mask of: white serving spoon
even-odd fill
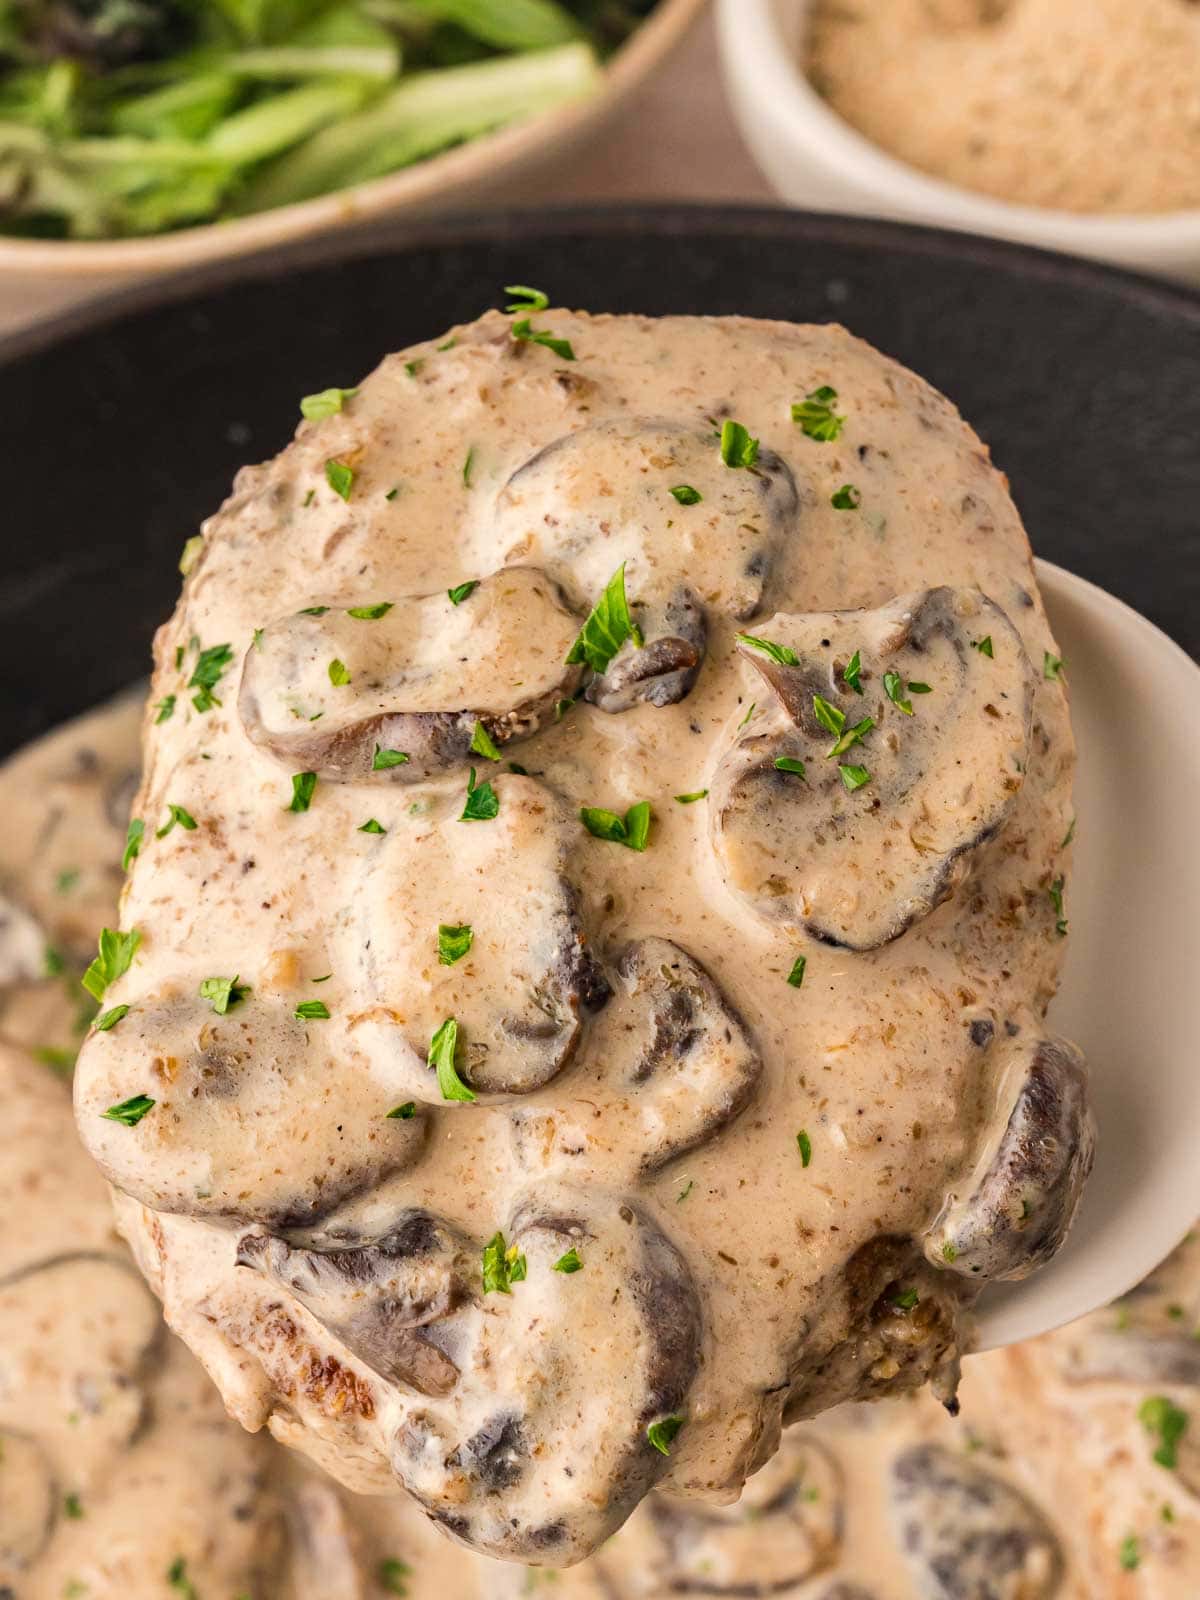
[[[986,1349],[1033,1337],[1104,1305],[1128,1291],[1174,1248],[1200,1216],[1200,755],[1200,668],[1159,629],[1111,595],[1050,563],[1037,562],[1039,582],[1066,667],[1079,760],[1075,789],[1077,825],[1074,859],[1067,887],[1069,926],[1063,983],[1049,1013],[1050,1027],[1079,1043],[1089,1060],[1099,1139],[1095,1167],[1069,1239],[1053,1263],[1024,1282],[986,1289],[979,1303],[979,1348]]]

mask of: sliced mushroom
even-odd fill
[[[267,625],[246,655],[238,708],[248,736],[294,770],[312,770],[328,781],[416,783],[469,761],[478,723],[498,747],[532,735],[560,701],[573,696],[581,669],[564,663],[580,627],[550,578],[530,566],[492,572],[456,605],[445,592],[397,598],[385,614],[373,619],[356,617],[348,605],[318,604]],[[376,750],[398,752],[408,759],[377,769]]]
[[[600,1023],[574,1098],[554,1107],[517,1108],[512,1115],[519,1156],[531,1166],[591,1164],[606,1169],[609,1182],[637,1182],[677,1157],[719,1135],[749,1104],[761,1075],[763,1061],[745,1022],[703,966],[673,941],[655,937],[631,943],[617,959],[618,996]]]
[[[1094,1157],[1095,1129],[1088,1103],[1086,1062],[1077,1048],[1063,1039],[1020,1036],[1006,1044],[997,1069],[995,1107],[971,1171],[949,1193],[923,1244],[929,1262],[980,1281],[1023,1278],[1052,1258],[1066,1237]]]
[[[13,1585],[12,1589],[0,1589],[0,1594],[18,1592],[16,1586],[46,1546],[55,1525],[60,1498],[51,1465],[38,1441],[23,1433],[0,1427],[0,1585]]]
[[[899,1543],[919,1594],[931,1600],[1052,1600],[1063,1578],[1063,1559],[1058,1538],[1046,1519],[1017,1489],[970,1457],[928,1442],[904,1450],[893,1462],[890,1477],[890,1497]]]
[[[403,1076],[406,1096],[442,1105],[443,1092],[425,1060],[432,1036],[448,1017],[457,1021],[456,1072],[476,1096],[526,1095],[561,1073],[578,1049],[587,1016],[603,1007],[610,994],[608,980],[589,949],[582,903],[568,873],[583,830],[565,803],[532,778],[510,774],[492,778],[499,808],[495,819],[465,826],[459,819],[461,801],[443,815],[415,823],[413,837],[364,855],[346,899],[353,908],[340,933],[335,965],[354,986],[360,1006],[352,1034],[359,1046]],[[471,928],[470,950],[449,966],[439,961],[439,929],[441,925]]]
[[[238,1244],[237,1263],[254,1268],[295,1295],[346,1347],[382,1377],[425,1395],[447,1396],[458,1380],[458,1367],[429,1331],[472,1298],[478,1260],[465,1238],[425,1212],[411,1211],[400,1217],[384,1236],[370,1243],[323,1249],[296,1247],[272,1235],[248,1234]]]
[[[387,1114],[407,1099],[404,1075],[385,1061],[368,1063],[349,1045],[336,1022],[305,1023],[281,1000],[255,994],[252,984],[249,995],[220,1016],[205,1001],[186,995],[134,1003],[118,1028],[92,1034],[86,1046],[90,1069],[77,1079],[76,1111],[84,1141],[113,1185],[159,1211],[238,1218],[271,1226],[300,1226],[327,1215],[346,1198],[417,1162],[428,1128],[423,1115],[392,1119]],[[104,1111],[136,1094],[149,1096],[155,1105],[132,1127],[105,1118]]]
[[[706,649],[706,610],[744,620],[758,610],[780,546],[795,526],[800,501],[792,471],[780,457],[765,448],[750,469],[732,469],[722,462],[716,425],[681,426],[659,418],[611,418],[576,430],[540,450],[514,472],[497,497],[493,519],[483,531],[489,548],[498,546],[506,563],[534,563],[560,582],[575,607],[585,612],[596,602],[618,567],[624,564],[627,597],[645,645],[626,642],[605,672],[592,679],[586,696],[604,711],[620,712],[642,700],[661,707],[682,699],[692,688]],[[680,504],[672,489],[693,489],[702,497],[693,504]]]
[[[648,1218],[620,1199],[545,1184],[519,1204],[504,1231],[514,1259],[524,1261],[525,1277],[513,1280],[510,1294],[488,1293],[459,1315],[469,1323],[461,1342],[461,1378],[452,1397],[411,1410],[394,1443],[392,1463],[399,1479],[446,1529],[481,1553],[557,1566],[577,1561],[617,1528],[668,1464],[647,1438],[648,1425],[669,1416],[684,1417],[700,1354],[701,1322],[697,1292],[682,1257]],[[589,1351],[613,1348],[623,1352],[619,1373],[602,1395],[596,1390]],[[554,1268],[572,1249],[582,1265],[573,1272]]]
[[[966,876],[974,851],[1001,830],[1023,781],[1027,758],[1034,677],[1019,636],[999,608],[976,590],[940,588],[898,597],[879,610],[776,616],[756,626],[755,637],[796,657],[795,664],[782,664],[758,644],[742,641],[737,649],[773,689],[775,707],[739,738],[718,767],[709,804],[714,846],[730,889],[762,918],[836,946],[866,951],[896,938],[950,896]],[[843,736],[869,721],[858,740],[833,754],[840,737],[818,720],[814,696],[831,706],[830,720],[844,719]],[[841,675],[858,654],[862,695],[855,694]],[[788,759],[804,762],[804,775],[775,764]],[[930,693],[913,693],[912,682],[929,685]],[[990,639],[990,655],[973,647]]]
[[[673,1593],[746,1596],[788,1595],[836,1563],[839,1555],[845,1521],[844,1488],[840,1467],[826,1446],[800,1428],[785,1435],[778,1454],[748,1480],[740,1500],[727,1506],[655,1497],[648,1502],[652,1519],[667,1552],[663,1587]]]

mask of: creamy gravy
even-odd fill
[[[841,330],[726,320],[592,318],[549,309],[536,315],[579,359],[519,340],[498,314],[384,362],[337,414],[309,425],[274,463],[248,470],[206,533],[175,617],[160,631],[136,813],[146,826],[121,909],[141,943],[103,999],[129,1012],[85,1043],[75,1084],[81,1134],[119,1193],[120,1223],[168,1314],[246,1426],[268,1426],[357,1490],[407,1488],[450,1532],[489,1553],[555,1565],[587,1554],[658,1479],[675,1495],[727,1501],[776,1446],[781,1421],[935,1380],[948,1397],[977,1284],[1030,1269],[1062,1237],[1091,1151],[1078,1056],[1039,1032],[1061,957],[1059,883],[1069,872],[1071,743],[1066,698],[1019,518],[985,451],[945,399]],[[447,590],[480,581],[457,601],[484,639],[530,640],[529,677],[506,656],[468,710],[452,694],[457,668],[416,645],[381,651],[371,630],[443,611],[433,636],[469,651]],[[621,562],[640,637],[591,675],[539,650],[565,607],[577,628]],[[580,805],[625,814],[644,801],[654,813],[644,851],[584,830]],[[725,464],[716,439],[725,418],[762,440],[753,468]],[[461,1022],[451,1076],[426,1067],[430,1040],[448,1017]],[[496,622],[494,573],[536,571],[508,599],[519,624]],[[461,961],[439,962],[438,927],[471,925],[475,942]],[[499,1229],[512,1253],[482,1293],[483,1248]],[[140,1094],[155,1104],[131,1127],[102,1113]],[[469,766],[494,789],[465,824]],[[495,1291],[515,1260],[527,1276]]]

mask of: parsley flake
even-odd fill
[[[528,343],[542,346],[549,349],[562,360],[574,361],[576,357],[570,341],[558,338],[548,331],[534,329],[529,318],[512,323],[511,332],[512,339],[519,343]]]
[[[670,1454],[670,1446],[687,1419],[673,1415],[650,1423],[646,1431],[648,1441],[653,1448],[666,1457]]]
[[[159,725],[170,719],[174,714],[177,698],[176,694],[168,694],[155,703],[154,709],[159,713],[155,719],[155,725]]]
[[[376,744],[374,750],[372,761],[372,771],[379,771],[389,770],[409,762],[410,757],[407,753],[392,749],[385,749]]]
[[[325,476],[329,485],[345,502],[349,502],[356,476],[355,471],[348,465],[335,459],[330,459],[325,462]]]
[[[393,608],[394,602],[381,602],[371,605],[348,608],[347,614],[351,617],[358,620],[379,620]]]
[[[410,1120],[415,1116],[416,1110],[415,1102],[409,1101],[393,1109],[386,1114],[386,1120]]]
[[[75,1493],[69,1493],[64,1496],[64,1503],[63,1507],[65,1516],[69,1519],[78,1520],[84,1518],[84,1513],[80,1497]]]
[[[484,1294],[495,1292],[511,1294],[511,1284],[525,1280],[527,1273],[527,1258],[519,1253],[516,1245],[507,1246],[503,1233],[498,1231],[483,1249],[482,1262],[482,1278]]]
[[[919,1293],[914,1287],[892,1295],[891,1302],[896,1308],[905,1311],[909,1311],[915,1308],[919,1303]]]
[[[581,821],[589,833],[602,840],[620,843],[635,851],[644,851],[648,842],[652,812],[650,802],[644,801],[631,806],[623,817],[604,808],[584,807],[580,810]]]
[[[439,964],[446,966],[453,965],[467,955],[473,945],[473,928],[469,925],[438,925],[438,952]]]
[[[329,1020],[331,1015],[327,1004],[320,1000],[310,1000],[299,1003],[294,1010],[294,1016],[299,1020]]]
[[[502,758],[500,751],[492,739],[483,723],[477,720],[475,724],[469,751],[489,760],[499,762]]]
[[[157,1102],[142,1093],[109,1108],[102,1113],[103,1118],[117,1122],[128,1127],[136,1126]]]
[[[216,1014],[225,1015],[230,1009],[243,1001],[249,992],[249,986],[240,984],[238,974],[231,977],[210,977],[201,981],[198,992],[200,998],[208,1000]]]
[[[842,733],[845,725],[845,713],[818,694],[813,694],[813,710],[817,722],[828,731],[839,737]]]
[[[856,650],[841,674],[843,682],[857,694],[861,696],[864,692],[861,686],[861,656],[860,651]]]
[[[84,988],[97,1002],[102,998],[107,988],[129,969],[141,940],[141,934],[136,928],[123,933],[104,927],[99,936],[98,954],[87,969],[81,981]]]
[[[606,587],[601,597],[587,617],[579,634],[565,659],[565,664],[586,664],[594,673],[603,674],[627,640],[639,642],[640,636],[630,614],[625,586],[625,563],[621,564]]]
[[[156,831],[155,838],[161,839],[168,835],[177,825],[188,831],[195,831],[198,825],[193,817],[183,806],[173,803],[168,803],[169,818],[164,825]]]
[[[514,299],[504,309],[510,314],[523,312],[536,313],[547,309],[550,303],[549,298],[543,290],[523,285],[505,286],[504,293]]]
[[[1064,914],[1064,902],[1063,895],[1065,883],[1064,878],[1060,875],[1051,883],[1048,894],[1056,916],[1056,931],[1059,937],[1067,936],[1068,928],[1068,922]]]
[[[743,424],[727,418],[722,425],[720,436],[720,453],[722,462],[728,467],[736,469],[747,469],[753,467],[758,458],[760,441],[752,437]]]
[[[980,655],[990,658],[994,658],[994,650],[992,636],[988,635],[977,641],[972,641],[971,647],[977,650]]]
[[[372,817],[358,827],[357,831],[375,835],[381,835],[386,834],[387,830],[378,820]]]
[[[676,802],[683,805],[690,805],[706,797],[709,792],[708,788],[703,790],[680,794],[673,796]]]
[[[681,1203],[687,1199],[694,1188],[694,1180],[689,1180],[684,1189],[680,1191],[676,1198],[676,1203]]]
[[[301,398],[300,409],[303,417],[309,420],[321,420],[342,411],[346,400],[355,396],[359,392],[357,388],[346,389],[335,387],[331,387],[321,391]]]
[[[779,771],[796,775],[803,779],[806,779],[806,763],[801,759],[789,757],[776,757],[773,763],[774,768]]]
[[[121,861],[122,870],[127,873],[133,861],[139,855],[145,834],[145,825],[143,820],[139,818],[132,818],[128,825],[124,849]]]
[[[469,776],[464,808],[459,821],[482,820],[492,820],[499,814],[499,799],[489,780],[477,785],[476,780],[476,770],[473,766],[469,771]]]
[[[583,1269],[584,1264],[575,1247],[572,1247],[553,1264],[552,1270],[568,1275],[573,1274]]]
[[[1129,1571],[1137,1570],[1140,1564],[1140,1545],[1137,1536],[1129,1533],[1121,1542],[1118,1548],[1118,1560],[1122,1570]]]
[[[840,510],[856,510],[861,504],[862,494],[856,486],[847,483],[840,487],[831,497],[831,504],[833,508]]]
[[[796,666],[800,663],[797,654],[789,647],[761,638],[745,634],[737,634],[735,638],[737,643],[757,650],[779,665]]]
[[[328,676],[331,684],[336,687],[349,685],[351,681],[351,674],[343,661],[335,657],[328,665]]]
[[[865,767],[855,765],[839,764],[839,769],[844,787],[851,794],[871,781],[871,774]]]
[[[794,403],[791,409],[792,419],[807,437],[819,442],[832,442],[838,438],[847,417],[835,414],[833,407],[837,400],[837,391],[828,385],[823,385],[808,394],[804,402]]]
[[[1047,649],[1044,653],[1044,679],[1052,681],[1059,680],[1066,664],[1062,658],[1054,655]]]
[[[477,1096],[460,1077],[455,1065],[458,1035],[458,1024],[455,1018],[447,1018],[432,1035],[427,1057],[427,1065],[436,1072],[438,1086],[445,1101],[474,1102]]]
[[[1150,1434],[1157,1436],[1159,1442],[1152,1455],[1153,1461],[1170,1471],[1178,1467],[1178,1445],[1188,1427],[1189,1415],[1175,1404],[1168,1396],[1156,1395],[1144,1400],[1138,1410],[1138,1419]]]
[[[293,792],[291,801],[285,809],[294,813],[307,812],[311,803],[317,780],[316,772],[308,771],[293,775],[291,780]]]
[[[94,1026],[97,1031],[106,1032],[110,1030],[128,1014],[131,1007],[127,1004],[121,1004],[103,1012],[96,1020]]]
[[[802,1130],[795,1136],[803,1168],[807,1168],[811,1164],[812,1154],[811,1138],[806,1130]]]
[[[806,957],[802,955],[796,958],[786,980],[789,985],[798,989],[803,985],[806,969]]]
[[[177,1556],[168,1570],[167,1577],[168,1584],[175,1589],[187,1600],[199,1600],[198,1592],[186,1573],[186,1562],[182,1556]]]
[[[185,543],[179,560],[178,569],[181,574],[186,577],[194,567],[203,549],[204,541],[202,535],[196,535],[189,538]]]
[[[905,697],[903,680],[900,675],[893,671],[888,671],[883,674],[883,686],[888,697],[903,714],[910,716],[914,715],[911,701]]]
[[[456,606],[460,604],[470,596],[478,586],[478,580],[470,580],[448,590],[447,594],[452,604]]]
[[[835,743],[827,753],[827,758],[832,758],[844,753],[856,743],[861,741],[875,726],[875,720],[871,717],[866,717],[853,726],[845,728]]]
[[[681,506],[692,506],[702,502],[703,498],[700,492],[690,485],[683,484],[672,487],[668,491]]]
[[[233,651],[228,642],[200,651],[194,670],[185,687],[198,689],[197,694],[193,696],[193,705],[198,712],[205,713],[215,705],[220,707],[222,703],[212,692],[233,659]]]
[[[464,487],[470,488],[476,455],[475,446],[469,447],[462,469],[462,480]]]
[[[380,1561],[377,1571],[379,1585],[386,1593],[398,1596],[406,1596],[408,1591],[404,1580],[413,1575],[411,1566],[399,1558],[389,1557]]]

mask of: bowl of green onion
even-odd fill
[[[577,139],[651,71],[684,33],[705,0],[0,0],[0,277],[26,274],[32,299],[51,277],[120,279],[244,252],[384,214],[425,211],[482,196],[496,177]]]

